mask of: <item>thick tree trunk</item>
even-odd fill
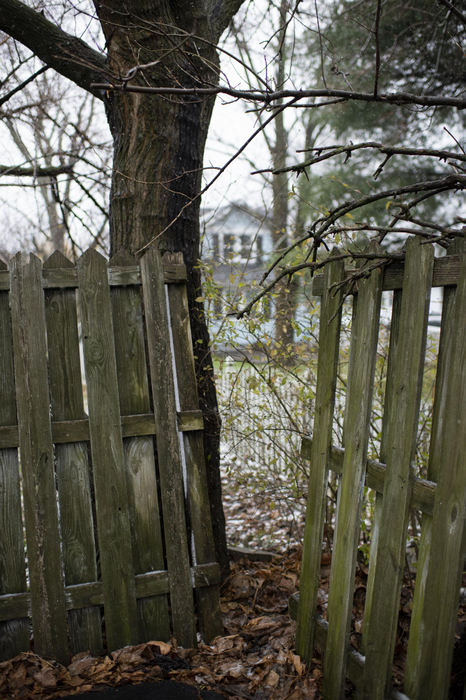
[[[201,277],[198,264],[200,231],[199,215],[203,154],[214,98],[200,99],[189,97],[181,100],[131,93],[117,93],[107,97],[107,114],[114,141],[114,162],[110,209],[111,253],[123,248],[135,253],[155,237],[161,250],[183,252],[188,274],[188,296],[200,402],[205,422],[205,448],[212,519],[218,559],[224,573],[229,570],[221,492],[219,462],[220,422],[209,345],[209,337],[202,305],[195,301],[201,294]],[[114,75],[125,75],[129,69],[139,64],[161,61],[132,81],[143,80],[157,86],[178,83],[186,86],[200,82],[215,83],[218,79],[218,58],[214,46],[186,42],[180,50],[172,51],[174,44],[180,44],[180,39],[167,40],[153,23],[154,13],[149,7],[149,19],[145,19],[142,6],[153,3],[137,2],[137,17],[126,16],[124,27],[115,23],[115,19],[108,9],[112,3],[107,2],[100,14],[108,44],[109,67]],[[168,14],[157,19],[168,25],[175,25],[177,20]]]

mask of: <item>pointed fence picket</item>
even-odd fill
[[[219,567],[215,560],[202,442],[203,421],[198,402],[186,296],[186,270],[181,256],[163,258],[153,247],[138,261],[121,251],[108,262],[92,248],[74,265],[57,251],[43,264],[34,256],[17,255],[7,267],[0,262],[0,526],[0,660],[32,648],[40,654],[66,662],[72,653],[89,649],[94,653],[154,639],[167,640],[173,635],[184,646],[196,645],[197,623],[204,638],[209,639],[222,631],[219,606]]]
[[[447,698],[461,579],[464,562],[466,495],[466,257],[464,244],[457,241],[444,258],[434,259],[432,248],[413,238],[407,242],[405,261],[380,268],[359,279],[353,291],[354,305],[342,448],[331,445],[340,321],[338,310],[342,304],[344,268],[336,261],[330,261],[324,276],[316,278],[313,292],[322,295],[314,437],[303,439],[303,455],[310,459],[310,474],[300,593],[290,602],[297,619],[297,652],[308,662],[316,645],[324,654],[324,698],[338,700],[343,696],[346,675],[356,684],[358,697],[374,700],[389,697],[441,700]],[[422,381],[430,291],[432,286],[445,287],[433,413],[428,480],[413,477],[413,464]],[[406,663],[403,695],[392,687],[392,667],[410,508],[417,508],[423,512],[421,540]],[[367,440],[372,398],[372,384],[382,290],[394,290],[387,380],[379,462],[367,459]],[[358,652],[350,646],[355,567],[360,530],[360,509],[364,486],[376,490],[376,499],[361,647]],[[326,620],[317,613],[317,600],[327,484],[329,469],[341,475],[339,488]]]

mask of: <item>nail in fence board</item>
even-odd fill
[[[11,283],[11,305],[15,367],[16,392],[23,484],[24,508],[31,597],[31,608],[36,652],[43,655],[51,654],[60,661],[66,661],[68,657],[68,648],[64,589],[61,565],[59,533],[50,414],[50,404],[48,384],[45,315],[41,275],[41,262],[32,254],[28,260],[19,253],[10,263]]]
[[[328,620],[329,624],[324,662],[324,697],[329,698],[339,698],[345,675],[346,665],[346,654],[349,638],[352,608],[352,599],[361,513],[373,386],[378,335],[382,287],[382,269],[375,269],[370,276],[359,281],[357,298],[352,325],[344,426],[344,446],[345,450],[342,479],[339,488],[328,604]]]
[[[73,442],[55,445],[55,456],[60,508],[60,526],[62,538],[65,584],[69,586],[97,580],[97,571],[88,451],[87,442]],[[67,421],[85,418],[83,402],[83,387],[80,364],[78,328],[75,289],[46,289],[45,294],[45,305],[47,328],[50,392],[53,421]],[[96,655],[103,650],[100,607],[91,607],[68,611],[68,621],[71,650],[72,654],[87,648]],[[57,250],[44,264],[43,270],[62,270],[74,269],[74,265]]]
[[[25,557],[21,513],[19,469],[17,448],[0,448],[0,595],[20,593],[26,589]],[[0,291],[0,422],[2,426],[17,424],[13,359],[12,332],[8,296],[8,291]],[[28,648],[29,634],[29,624],[26,618],[0,622],[0,660],[7,659]],[[6,270],[6,265],[0,259],[0,270]]]
[[[184,500],[183,472],[176,415],[175,389],[168,326],[168,316],[164,284],[160,283],[163,278],[162,260],[159,251],[150,247],[142,257],[140,262],[151,382],[157,437],[157,450],[159,464],[167,564],[169,573],[170,595],[174,636],[180,644],[187,647],[195,645],[196,635],[194,620],[194,606]]]
[[[107,641],[109,648],[114,649],[136,642],[138,638],[136,596],[135,591],[126,477],[121,428],[117,376],[110,297],[108,284],[106,260],[94,250],[87,250],[79,260],[77,265],[81,311],[84,359],[88,397],[90,437],[95,495],[99,552],[104,594],[104,605]]]
[[[201,424],[201,429],[184,433],[183,438],[187,471],[188,503],[190,521],[193,537],[194,559],[197,564],[204,564],[215,561],[215,548],[213,538],[206,478],[202,428]],[[191,336],[186,283],[168,284],[168,296],[176,369],[180,412],[196,411],[199,405]],[[221,622],[219,592],[218,585],[196,590],[196,596],[200,628],[204,639],[209,640],[223,633],[223,627]],[[182,263],[181,254],[166,254],[163,262]]]
[[[153,436],[124,438],[125,465],[127,478],[132,540],[134,572],[138,574],[165,569],[162,534],[160,520]],[[150,400],[144,339],[143,311],[140,285],[111,287],[111,295],[120,405],[121,415],[149,414],[150,410]],[[168,639],[170,635],[168,596],[138,599],[139,642],[151,639]],[[135,266],[135,260],[127,253],[120,252],[109,261],[112,266]]]

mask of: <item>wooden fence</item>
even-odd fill
[[[324,277],[315,279],[314,292],[322,294],[317,385],[313,438],[303,442],[303,451],[310,459],[310,479],[297,620],[297,651],[308,662],[316,643],[324,653],[324,697],[330,700],[341,698],[346,674],[358,687],[358,697],[375,700],[398,695],[392,688],[392,668],[410,507],[422,510],[422,530],[404,679],[404,694],[414,700],[441,700],[447,697],[464,556],[466,490],[466,254],[451,254],[434,260],[432,247],[414,239],[408,241],[405,262],[374,269],[358,281],[355,291],[342,449],[331,444],[342,300],[345,288],[339,283],[346,277],[343,262],[336,260],[327,266]],[[423,370],[429,300],[432,285],[445,287],[427,480],[414,478],[413,461]],[[380,461],[367,461],[367,450],[382,290],[393,290],[393,306]],[[364,484],[377,492],[373,527],[361,649],[351,649],[350,642],[355,571]],[[326,617],[317,615],[317,605],[326,495],[329,469],[341,474]]]
[[[182,646],[196,645],[196,618],[203,637],[209,639],[222,631],[219,612],[219,567],[215,561],[202,440],[203,419],[198,404],[186,292],[186,271],[180,255],[162,256],[152,247],[138,262],[122,252],[108,262],[94,250],[87,250],[75,266],[57,251],[43,264],[34,256],[18,255],[0,270],[0,654],[3,659],[30,648],[31,625],[35,652],[64,661],[77,651],[111,649],[150,640],[168,640],[172,634]],[[84,362],[85,388],[83,392],[80,353]]]

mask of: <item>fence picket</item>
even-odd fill
[[[463,267],[460,273],[458,288],[445,288],[442,328],[437,374],[428,478],[437,481],[437,490],[432,517],[424,515],[413,610],[407,656],[405,688],[413,700],[418,700],[430,696],[440,700],[447,698],[461,573],[463,568],[464,546],[463,540],[464,518],[460,515],[466,511],[466,471],[464,467],[464,455],[466,451],[466,326],[466,255],[463,254]]]
[[[55,453],[60,509],[60,524],[62,536],[65,582],[67,586],[97,580],[97,570],[91,495],[88,449],[85,441],[55,445]],[[53,289],[45,290],[45,308],[47,328],[50,394],[53,420],[60,421],[85,418],[83,403],[83,390],[80,363],[75,289]],[[103,650],[100,610],[98,606],[68,611],[68,620],[70,643],[72,654],[87,648],[95,655]],[[57,250],[44,264],[43,270],[74,269],[74,265]]]
[[[433,250],[431,246],[422,246],[419,238],[407,241],[400,319],[399,339],[396,348],[392,378],[393,399],[388,407],[390,412],[385,423],[387,432],[385,443],[387,469],[384,487],[381,522],[377,545],[377,565],[374,575],[370,616],[364,630],[366,659],[361,697],[371,700],[384,699],[391,679],[391,668],[395,642],[402,576],[405,557],[405,545],[412,486],[410,467],[414,454],[422,380],[429,305],[433,265]]]
[[[140,262],[151,382],[156,428],[156,440],[162,496],[162,504],[167,562],[169,574],[170,594],[174,635],[179,643],[188,647],[196,644],[193,596],[184,502],[183,472],[177,426],[176,414],[175,391],[168,327],[169,322],[166,301],[162,262],[159,251],[152,247],[143,254]]]
[[[328,620],[329,624],[324,662],[324,698],[339,698],[343,691],[352,607],[352,596],[359,534],[370,419],[381,300],[383,274],[380,268],[371,272],[370,276],[359,282],[352,327],[344,428],[344,453],[343,473],[339,491],[328,603]]]
[[[397,354],[396,348],[400,338],[400,319],[402,296],[402,289],[396,289],[393,294],[387,373],[386,386],[384,400],[384,413],[382,421],[382,431],[380,449],[380,461],[386,464],[386,443],[388,432],[388,416],[391,416],[396,409],[394,405],[396,398],[394,391],[394,379],[393,374],[396,367],[394,360]],[[367,629],[369,628],[372,611],[372,601],[375,573],[377,569],[377,558],[379,533],[382,525],[383,501],[383,493],[377,492],[375,499],[374,513],[372,525],[369,566],[364,613],[364,625],[361,646],[365,651]]]
[[[321,304],[318,364],[318,375],[315,404],[314,437],[312,449],[307,508],[300,582],[300,597],[298,610],[296,646],[298,652],[307,663],[311,660],[314,645],[315,627],[315,610],[319,580],[328,474],[328,461],[332,438],[333,417],[340,332],[342,295],[332,288],[343,280],[344,266],[341,262],[334,261],[326,266],[324,291]]]
[[[165,569],[158,497],[153,437],[124,438],[124,448],[130,510],[134,570],[136,574]],[[112,287],[111,296],[120,406],[121,415],[150,414],[150,401],[145,350],[141,292],[139,286]],[[168,596],[138,599],[139,641],[151,639],[168,639],[170,635]],[[110,260],[110,265],[125,268],[135,266],[135,261],[128,253],[120,252]]]
[[[44,655],[52,654],[60,661],[68,661],[68,650],[65,603],[60,546],[50,414],[50,404],[47,371],[47,355],[44,298],[41,275],[41,261],[31,254],[28,262],[19,252],[10,263],[11,304],[17,406],[22,470],[27,550],[30,580],[31,604],[35,652]]]
[[[137,641],[137,615],[126,477],[122,439],[110,296],[106,260],[93,249],[85,252],[77,264],[82,324],[84,360],[88,395],[90,437],[95,493],[99,551],[104,594],[104,605],[107,641],[110,648],[115,649]]]
[[[188,499],[190,522],[193,535],[194,557],[196,564],[204,564],[215,561],[215,553],[206,478],[202,430],[184,432],[183,437],[187,470]],[[168,294],[177,379],[180,411],[191,411],[199,409],[197,386],[194,363],[186,284],[168,284]],[[219,592],[218,585],[197,589],[196,595],[201,633],[206,641],[210,641],[214,637],[223,633],[223,626],[221,621]],[[182,254],[173,254],[163,259],[176,263],[182,263]]]
[[[20,485],[17,448],[0,449],[0,562],[0,596],[12,593],[20,593],[26,590],[25,557],[21,513]],[[16,425],[17,421],[16,410],[11,319],[7,291],[0,291],[0,394],[2,398],[0,402],[0,426]],[[0,660],[6,659],[28,649],[29,639],[29,620],[22,618],[0,622]],[[7,266],[0,259],[0,270],[6,270]]]

